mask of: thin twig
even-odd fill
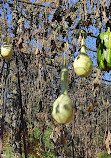
[[[22,0],[18,0],[18,2],[24,3],[37,6],[43,7],[47,7],[46,6],[41,4],[29,2],[23,1]],[[52,9],[56,9],[56,8],[51,6]],[[50,7],[48,6],[47,6],[48,8]]]

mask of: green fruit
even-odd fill
[[[53,105],[53,110],[52,115],[53,117],[58,123],[63,124],[70,122],[72,120],[73,112],[73,108],[71,100],[68,95],[62,94],[56,99],[56,100]]]
[[[73,65],[75,73],[80,77],[87,77],[91,74],[93,65],[93,63],[89,57],[86,53],[85,46],[85,41],[83,38],[81,44],[82,48],[81,46],[81,52],[75,59]]]
[[[98,37],[96,42],[97,44],[97,60],[98,66],[102,69],[100,70],[107,71],[111,70],[111,33],[109,29],[108,28],[108,32],[101,33]]]
[[[1,48],[1,55],[3,59],[7,59],[11,57],[13,53],[11,47],[8,45],[2,45]]]
[[[52,114],[53,117],[58,123],[63,124],[67,123],[71,121],[73,117],[73,105],[71,100],[68,95],[68,70],[66,67],[62,69],[61,72],[61,94],[55,101],[53,105],[53,109]]]

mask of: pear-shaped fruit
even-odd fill
[[[87,77],[91,74],[93,65],[93,63],[89,57],[86,53],[85,46],[85,39],[83,38],[81,42],[81,52],[75,59],[73,65],[75,73],[80,77]]]
[[[73,105],[71,100],[68,95],[68,89],[67,91],[68,87],[68,70],[66,67],[62,69],[61,74],[61,94],[55,101],[53,105],[53,109],[52,114],[53,117],[58,123],[63,124],[67,123],[71,121],[73,117]]]
[[[11,57],[13,53],[12,50],[12,48],[8,45],[2,45],[1,48],[1,55],[3,59],[7,59]]]
[[[53,117],[57,122],[62,124],[70,122],[72,120],[73,112],[73,108],[71,100],[68,95],[62,94],[56,99],[56,100],[53,105],[53,110],[52,115]]]
[[[80,53],[76,58],[73,64],[74,70],[77,75],[81,77],[87,77],[91,74],[93,65],[91,60],[88,55],[84,53]]]

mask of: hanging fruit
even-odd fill
[[[61,74],[61,94],[55,101],[53,105],[53,109],[52,114],[53,117],[58,123],[63,124],[67,123],[71,121],[73,117],[73,105],[71,100],[68,95],[68,70],[65,66],[63,69],[62,67]]]
[[[11,46],[10,46],[7,44],[3,44],[1,47],[1,55],[3,59],[7,59],[11,57],[13,53],[12,50]]]
[[[85,40],[86,39],[82,38],[81,45],[81,52],[75,59],[73,65],[75,73],[80,77],[87,77],[91,74],[93,65],[93,63],[89,57],[86,53],[85,46]]]
[[[108,27],[108,31],[100,34],[97,38],[96,45],[97,43],[97,61],[98,65],[102,71],[107,71],[111,70],[111,36],[110,27]]]

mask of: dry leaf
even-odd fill
[[[111,154],[111,135],[110,131],[108,131],[108,135],[106,139],[105,144],[107,151],[108,154]]]

